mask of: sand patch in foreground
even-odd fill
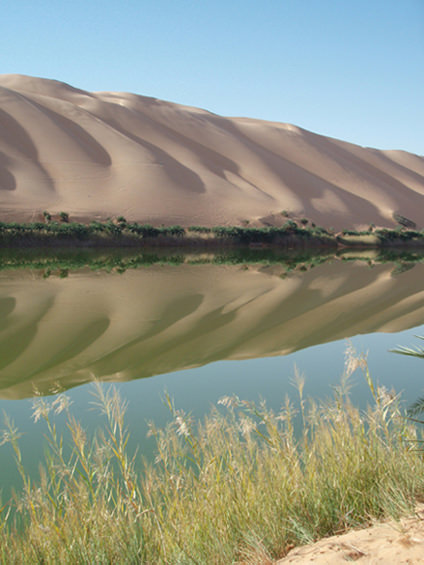
[[[424,563],[424,504],[420,504],[417,508],[414,516],[397,521],[378,522],[371,527],[359,530],[354,530],[342,535],[338,535],[323,539],[313,544],[293,549],[284,559],[278,561],[278,565],[295,564],[337,565],[354,561],[364,565],[379,564],[389,565],[418,564]]]

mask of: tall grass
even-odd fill
[[[303,383],[299,380],[299,406],[296,412],[288,399],[277,414],[263,404],[255,404],[232,397],[223,398],[203,421],[195,422],[189,415],[175,408],[171,399],[167,399],[172,416],[170,423],[162,430],[151,425],[150,432],[156,439],[157,452],[155,461],[141,465],[127,451],[129,433],[124,422],[125,406],[115,390],[96,386],[97,402],[106,419],[105,429],[90,440],[71,413],[66,396],[58,396],[51,404],[44,399],[37,400],[34,415],[45,422],[49,447],[40,482],[34,485],[23,468],[17,432],[9,421],[3,433],[3,441],[11,444],[24,487],[13,499],[13,513],[3,507],[0,538],[0,557],[4,563],[152,563],[193,564],[266,563],[284,555],[290,547],[367,523],[374,517],[397,516],[412,510],[416,501],[424,496],[424,461],[411,442],[417,438],[416,428],[404,417],[397,397],[372,383],[364,359],[349,355],[344,377],[332,400],[319,403],[303,398]],[[348,377],[359,365],[364,370],[373,396],[373,403],[365,413],[351,404],[348,391]],[[54,412],[66,411],[71,438],[71,450],[66,450],[55,426]],[[295,431],[295,419],[302,421],[301,432]]]

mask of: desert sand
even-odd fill
[[[222,117],[203,110],[133,94],[114,92],[90,93],[56,81],[19,75],[0,75],[0,220],[28,221],[41,218],[44,210],[54,213],[66,210],[74,220],[102,219],[118,215],[141,222],[188,225],[268,224],[279,225],[287,219],[280,213],[287,210],[293,218],[305,217],[319,225],[336,229],[366,227],[371,224],[394,227],[393,213],[398,213],[414,221],[420,229],[424,226],[424,157],[400,151],[382,151],[362,147],[313,133],[289,124],[267,122],[253,119]]]
[[[33,396],[33,385],[46,394],[59,382],[64,389],[93,380],[117,381],[145,377],[189,368],[224,359],[244,359],[287,354],[302,348],[362,333],[400,331],[421,324],[424,316],[424,265],[420,264],[400,274],[393,274],[393,264],[379,264],[370,269],[367,263],[334,261],[304,272],[296,271],[286,278],[280,278],[285,269],[280,266],[185,265],[177,266],[156,266],[127,271],[123,274],[85,270],[72,272],[65,279],[54,275],[44,280],[42,271],[3,271],[0,275],[0,398],[20,398]]]
[[[371,527],[359,530],[354,530],[342,535],[329,537],[310,545],[294,549],[283,559],[279,561],[277,565],[295,564],[336,565],[355,561],[361,565],[418,565],[424,563],[424,505],[420,503],[413,516],[396,521],[377,522]]]

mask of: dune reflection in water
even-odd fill
[[[35,271],[10,271],[0,273],[0,398],[22,398],[32,396],[34,387],[48,393],[57,382],[65,389],[96,379],[111,381],[130,380],[184,369],[224,359],[245,359],[286,354],[310,346],[362,333],[400,331],[422,324],[424,319],[424,265],[418,264],[401,274],[393,274],[393,264],[375,264],[372,269],[364,262],[346,262],[335,260],[306,271],[296,271],[283,277],[284,269],[278,265],[159,265],[118,273],[93,272],[86,269],[73,272],[66,278],[52,276],[46,279]]]

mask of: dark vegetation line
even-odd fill
[[[281,228],[273,227],[254,228],[250,227],[224,226],[211,227],[195,226],[184,228],[178,225],[157,227],[147,224],[140,224],[136,222],[127,222],[123,217],[103,222],[93,221],[88,224],[69,222],[69,217],[65,215],[65,220],[57,221],[22,223],[13,222],[9,223],[0,222],[0,241],[4,243],[25,242],[35,241],[41,244],[50,240],[59,241],[88,242],[106,243],[111,241],[116,245],[128,245],[132,242],[137,244],[157,239],[166,240],[173,239],[181,243],[182,239],[187,239],[207,242],[209,240],[233,240],[238,243],[273,243],[279,238],[286,238],[293,235],[307,239],[312,237],[325,239],[332,235],[323,228],[312,228],[308,229],[298,227],[296,222],[289,220]]]
[[[249,245],[317,245],[321,247],[334,247],[338,246],[353,247],[375,247],[406,244],[411,245],[422,245],[424,241],[424,230],[420,231],[401,224],[394,229],[384,228],[375,228],[372,224],[366,231],[344,230],[337,234],[332,228],[328,229],[313,224],[308,225],[308,220],[302,219],[298,222],[288,219],[282,227],[217,226],[213,227],[195,226],[184,228],[178,225],[155,227],[151,225],[127,221],[123,216],[103,222],[93,221],[88,224],[70,222],[68,213],[63,212],[59,214],[60,221],[52,221],[50,214],[44,213],[45,220],[30,223],[0,222],[0,243],[4,246],[44,246],[67,244],[86,246],[114,246],[118,247],[148,245],[172,245],[176,246]]]
[[[306,271],[329,261],[339,260],[344,262],[359,261],[367,263],[370,268],[379,263],[392,263],[394,267],[393,274],[399,274],[410,269],[416,264],[424,262],[424,249],[380,248],[377,254],[369,255],[366,251],[360,250],[356,253],[351,250],[317,249],[309,248],[288,250],[283,248],[254,249],[246,247],[226,248],[206,253],[198,248],[187,253],[176,247],[144,248],[141,252],[134,249],[110,248],[103,250],[92,248],[84,248],[70,249],[69,247],[49,249],[33,247],[29,248],[21,247],[0,250],[0,271],[23,269],[39,270],[44,278],[51,276],[67,277],[70,272],[85,268],[95,271],[115,272],[121,274],[128,270],[163,265],[173,266],[186,265],[243,265],[246,269],[250,265],[278,265],[285,271],[280,276],[296,271]]]
[[[157,252],[153,249],[145,250],[141,253],[130,252],[122,253],[110,250],[100,255],[98,250],[85,249],[73,250],[65,249],[59,250],[55,249],[46,254],[45,250],[30,249],[4,250],[0,253],[0,271],[26,268],[42,270],[45,277],[55,274],[66,277],[66,272],[84,268],[88,268],[94,271],[101,270],[123,273],[129,269],[134,269],[156,265],[203,265],[207,264],[220,265],[247,265],[251,264],[272,265],[279,264],[289,271],[296,269],[305,270],[334,258],[334,254],[316,254],[307,249],[299,253],[275,253],[273,249],[255,250],[248,248],[242,249],[224,250],[220,253],[192,253],[186,255],[172,248],[162,249]]]

